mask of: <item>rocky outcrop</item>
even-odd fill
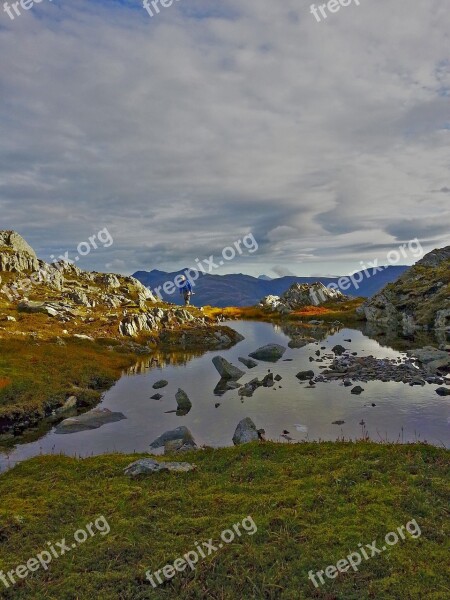
[[[388,285],[356,311],[369,322],[397,329],[402,328],[406,333],[421,329],[428,330],[433,329],[450,332],[450,246],[445,248],[432,251],[407,271],[394,283]]]
[[[336,301],[348,299],[340,291],[328,288],[319,282],[311,284],[302,284],[296,283],[291,286],[281,297],[270,295],[261,300],[260,305],[267,310],[279,312],[283,314],[287,314],[307,306],[318,306],[330,301]]]
[[[37,271],[39,268],[39,262],[34,251],[20,235],[13,231],[0,231],[0,271],[20,273],[30,271]]]

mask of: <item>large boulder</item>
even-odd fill
[[[267,362],[276,362],[281,359],[284,354],[287,348],[278,344],[269,344],[259,348],[254,352],[249,354],[250,357],[259,360]]]
[[[253,421],[248,417],[239,422],[237,426],[234,434],[232,440],[235,445],[239,445],[259,440],[260,436]]]
[[[120,421],[127,418],[121,412],[113,412],[107,409],[99,409],[97,408],[78,416],[66,419],[56,426],[55,433],[58,434],[66,434],[77,433],[83,431],[97,429],[106,424]]]
[[[185,444],[189,444],[195,447],[195,442],[191,432],[186,426],[181,426],[175,429],[165,432],[150,444],[150,447],[154,449],[164,446],[167,442],[177,440],[181,441]]]
[[[434,373],[440,369],[446,369],[450,368],[450,354],[444,350],[439,350],[430,346],[419,349],[411,350],[407,351],[407,355],[417,359],[425,368],[430,373]]]
[[[213,363],[220,375],[222,380],[223,379],[239,380],[245,373],[238,368],[234,366],[221,356],[217,356],[212,359]]]
[[[34,251],[22,237],[16,232],[9,230],[0,230],[0,271],[20,273],[26,271],[39,271],[39,262]]]

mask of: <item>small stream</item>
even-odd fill
[[[53,429],[37,441],[20,445],[6,453],[0,451],[0,471],[10,468],[19,461],[44,453],[59,453],[82,457],[114,452],[132,453],[149,451],[149,444],[164,431],[183,425],[190,429],[198,445],[219,447],[230,445],[236,425],[244,417],[251,417],[258,428],[265,429],[267,438],[288,443],[281,435],[285,429],[294,441],[356,439],[366,436],[377,442],[405,442],[426,441],[431,444],[450,447],[450,402],[448,397],[440,397],[435,393],[436,385],[413,387],[400,383],[371,382],[362,384],[365,390],[359,397],[338,382],[320,383],[313,389],[307,388],[307,382],[299,382],[295,376],[298,371],[318,368],[308,360],[318,348],[325,347],[324,354],[337,344],[341,344],[362,356],[371,354],[379,358],[396,358],[404,355],[399,351],[381,345],[358,330],[343,329],[317,336],[318,342],[299,349],[288,349],[282,360],[275,364],[260,362],[257,368],[249,370],[237,361],[239,356],[246,356],[260,346],[270,343],[277,343],[287,346],[290,339],[280,326],[258,322],[234,322],[229,324],[246,338],[234,347],[218,353],[246,372],[240,383],[263,377],[270,369],[283,378],[274,388],[258,388],[252,398],[240,398],[236,390],[229,391],[220,397],[213,393],[220,378],[211,361],[218,352],[207,352],[199,357],[182,354],[158,357],[158,365],[147,357],[132,368],[105,394],[99,407],[124,413],[126,420],[105,425],[99,429],[64,435],[55,434]],[[175,394],[178,388],[185,389],[194,406],[187,416],[178,416],[172,411],[176,409]],[[162,378],[168,380],[169,385],[160,391],[164,397],[160,401],[149,399],[156,392],[151,385]],[[336,426],[333,421],[345,421]]]

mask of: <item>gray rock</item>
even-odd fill
[[[159,400],[163,398],[163,395],[162,395],[158,393],[151,396],[152,401],[153,400]]]
[[[55,412],[59,414],[73,410],[77,408],[77,398],[74,396],[70,396],[65,402],[62,407],[57,408]]]
[[[55,433],[58,434],[66,434],[75,433],[83,431],[97,429],[106,424],[120,421],[127,418],[120,412],[112,412],[107,409],[93,409],[93,410],[78,416],[66,419],[56,426]]]
[[[237,426],[232,440],[235,445],[239,445],[259,440],[260,436],[256,427],[252,420],[248,417],[239,422]]]
[[[308,371],[303,371],[299,372],[296,376],[300,381],[304,381],[312,379],[315,376],[314,371],[310,370],[306,370]]]
[[[341,345],[339,344],[332,348],[332,352],[333,351],[335,355],[340,356],[347,350]]]
[[[198,448],[194,442],[186,442],[182,440],[168,440],[164,445],[164,453],[165,455],[177,453],[182,453],[192,451]]]
[[[192,408],[192,404],[188,396],[184,390],[178,388],[178,392],[176,394],[176,399],[178,407],[178,410],[184,411],[188,411]]]
[[[284,354],[287,348],[278,344],[269,344],[259,348],[254,352],[249,354],[250,357],[259,360],[266,362],[276,362],[281,359]]]
[[[248,368],[250,369],[254,368],[259,365],[258,364],[257,362],[251,359],[243,357],[239,357],[238,360],[242,363]]]
[[[141,459],[132,463],[125,468],[124,474],[131,477],[135,477],[157,473],[162,471],[179,472],[188,472],[193,470],[197,467],[189,463],[182,463],[158,462],[152,459],[148,458],[144,459]]]
[[[355,386],[351,391],[351,393],[357,395],[361,394],[364,390],[365,389],[360,386]]]
[[[221,356],[217,356],[212,359],[213,363],[220,375],[222,379],[229,379],[236,380],[241,378],[245,373],[238,368],[234,366]]]
[[[153,389],[161,389],[167,386],[168,385],[168,381],[164,380],[161,380],[153,384]]]
[[[175,429],[165,432],[150,444],[150,447],[154,449],[164,446],[168,441],[179,440],[184,443],[191,444],[195,446],[195,442],[191,432],[186,426],[181,426]]]
[[[437,389],[436,388],[436,393],[441,396],[449,396],[450,394],[450,389],[448,388],[441,387]]]

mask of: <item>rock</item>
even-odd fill
[[[272,387],[274,384],[274,378],[273,373],[269,373],[264,377],[262,381],[262,385],[265,387]]]
[[[192,451],[197,449],[196,443],[187,442],[180,440],[168,440],[164,445],[164,454],[166,455],[170,454],[187,452]]]
[[[217,356],[211,360],[219,373],[222,379],[229,379],[236,380],[241,378],[245,373],[238,368],[229,363],[227,360],[220,356]]]
[[[0,271],[8,272],[21,273],[28,271],[37,272],[40,267],[37,257],[34,251],[22,237],[14,231],[8,230],[2,230],[0,233]]]
[[[306,284],[294,283],[281,297],[271,295],[267,296],[261,300],[260,305],[267,310],[276,311],[282,314],[286,314],[306,306],[318,306],[331,300],[344,300],[345,296],[338,290],[329,289],[320,282],[316,282],[311,284]]]
[[[340,425],[345,424],[345,421],[341,420],[338,420],[333,422],[331,423],[335,425]]]
[[[188,428],[184,426],[180,426],[180,427],[166,432],[159,437],[150,444],[150,447],[154,449],[165,446],[166,442],[175,440],[180,441],[184,444],[189,444],[195,446],[195,441],[192,434]]]
[[[91,336],[80,334],[74,334],[73,337],[77,339],[94,342],[95,340]]]
[[[160,380],[153,384],[153,389],[161,389],[167,386],[168,385],[168,381],[164,380]]]
[[[343,347],[344,346],[338,344],[332,348],[332,352],[333,351],[335,355],[340,356],[347,350]]]
[[[445,351],[437,349],[431,346],[427,346],[421,349],[411,350],[407,351],[407,355],[415,358],[423,365],[429,373],[436,373],[437,370],[450,367],[450,354]]]
[[[23,300],[19,303],[17,308],[19,312],[32,313],[40,313],[52,317],[58,316],[59,312],[57,309],[50,304],[45,302],[39,302]]]
[[[162,471],[179,472],[186,472],[194,470],[196,466],[189,463],[182,463],[158,462],[149,458],[141,459],[132,463],[125,468],[124,474],[131,477],[135,477],[157,473]]]
[[[306,370],[308,371],[303,371],[299,372],[296,376],[300,381],[304,381],[312,379],[315,376],[314,371],[310,370]]]
[[[65,402],[62,407],[57,408],[55,412],[59,414],[73,410],[77,408],[77,398],[74,396],[70,396]]]
[[[176,394],[176,399],[178,407],[178,410],[184,411],[188,411],[192,408],[192,404],[186,392],[179,388],[177,393]]]
[[[355,386],[351,391],[352,394],[359,395],[363,392],[364,392],[364,389],[360,386]]]
[[[239,357],[238,360],[242,363],[248,368],[250,369],[254,368],[258,366],[258,363],[255,361],[254,360],[242,357]]]
[[[266,362],[276,362],[281,359],[284,354],[287,348],[278,344],[269,344],[259,348],[255,351],[248,355],[252,358]]]
[[[277,381],[278,382],[282,380],[282,377],[278,374],[274,377],[275,381]]]
[[[97,429],[106,424],[120,421],[127,418],[120,412],[112,412],[107,409],[93,409],[93,410],[78,416],[66,419],[56,426],[55,433],[58,434],[66,434],[75,433],[83,431]]]
[[[151,396],[151,399],[155,400],[159,400],[163,398],[163,395],[162,395],[158,393]]]
[[[436,393],[441,396],[449,396],[450,394],[450,389],[448,388],[441,387],[437,389],[436,388]]]
[[[234,434],[232,440],[235,445],[239,445],[260,440],[260,435],[257,430],[255,425],[251,419],[248,417],[239,422],[237,426]]]

